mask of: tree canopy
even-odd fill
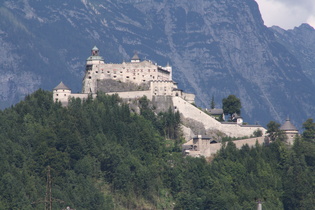
[[[222,103],[223,106],[222,106],[224,114],[226,115],[229,114],[231,118],[234,113],[239,114],[241,113],[241,109],[242,107],[240,99],[238,98],[234,95],[230,95],[226,98],[223,98]]]
[[[183,157],[180,148],[180,137],[179,114],[171,111],[155,114],[147,103],[147,99],[141,99],[141,115],[132,113],[127,105],[117,95],[109,96],[100,93],[97,98],[84,100],[73,99],[66,108],[52,101],[52,92],[38,90],[16,105],[0,112],[0,209],[43,209],[46,191],[47,169],[51,168],[52,194],[54,201],[62,201],[53,203],[54,209],[62,209],[68,206],[77,209],[255,209],[257,199],[264,200],[263,209],[312,209],[315,204],[314,198],[315,180],[315,145],[314,136],[306,133],[296,140],[292,148],[288,147],[284,142],[276,140],[268,146],[258,145],[253,149],[246,145],[239,150],[231,141],[212,159]],[[313,129],[313,121],[307,120],[304,133]]]
[[[270,121],[267,125],[267,132],[266,132],[268,135],[271,141],[279,140],[281,141],[285,141],[286,139],[286,137],[283,131],[280,130],[281,125],[278,123],[274,121]]]

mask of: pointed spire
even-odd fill
[[[287,131],[297,131],[297,129],[291,122],[289,117],[288,115],[285,122],[280,128],[280,130]]]
[[[105,61],[104,60],[100,55],[99,57],[99,49],[95,46],[94,46],[91,51],[91,57],[90,55],[87,59],[87,61],[95,61],[93,60],[99,61],[97,60],[101,61]]]
[[[91,49],[94,50],[98,51],[99,50],[96,45]]]
[[[70,88],[68,88],[62,81],[53,89],[56,90],[70,90]]]
[[[137,52],[136,51],[133,57],[132,56],[131,62],[140,62],[140,59]]]
[[[98,56],[99,52],[99,49],[95,46],[94,46],[91,51],[92,51],[92,56]]]

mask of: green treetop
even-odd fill
[[[223,110],[224,114],[229,114],[231,118],[234,113],[240,114],[241,112],[241,108],[242,108],[240,99],[238,98],[234,95],[230,95],[226,98],[223,98],[222,102],[223,106]]]

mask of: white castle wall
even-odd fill
[[[60,102],[65,106],[67,104],[68,104],[69,97],[71,94],[71,90],[69,89],[70,90],[63,89],[59,89],[61,90],[53,90],[53,98],[54,102]]]
[[[85,76],[83,80],[82,93],[96,93],[97,89],[97,80],[111,79],[123,82],[132,82],[136,84],[146,83],[150,81],[158,81],[156,80],[165,81],[172,81],[171,75],[172,68],[168,66],[169,67],[162,67],[155,64],[149,61],[137,62],[124,62],[120,64],[115,64],[93,61],[88,61],[86,67],[86,71]]]
[[[210,157],[211,155],[215,154],[221,149],[224,144],[220,143],[216,143],[210,144],[210,140],[193,139],[183,145],[190,145],[196,150],[184,150],[185,154],[190,156],[197,157],[202,156],[206,157]],[[261,145],[265,142],[264,137],[255,137],[257,138],[252,138],[241,140],[236,140],[232,142],[235,144],[236,148],[240,149],[246,144],[250,147],[255,147],[257,142],[260,146]]]
[[[84,93],[77,93],[75,94],[71,93],[71,90],[54,90],[53,93],[53,98],[54,102],[62,102],[60,103],[64,106],[67,106],[69,102],[70,98],[81,98],[79,99],[83,100],[88,98],[90,94]],[[95,98],[97,94],[92,94],[92,97]]]
[[[173,97],[173,104],[176,109],[186,118],[190,118],[202,123],[204,125],[205,129],[214,129],[219,130],[232,137],[239,137],[248,136],[252,135],[255,130],[260,129],[265,135],[266,129],[260,126],[241,126],[237,124],[233,123],[234,124],[223,124],[219,122],[207,114],[197,108],[183,99],[179,97]]]
[[[190,103],[194,103],[195,101],[195,95],[190,93],[184,93],[183,91],[182,95],[181,99],[182,98],[186,101]]]
[[[150,84],[150,88],[152,96],[155,95],[167,95],[171,96],[173,91],[174,86],[174,82],[172,81],[151,81]]]

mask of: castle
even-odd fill
[[[91,55],[86,59],[85,74],[82,84],[82,93],[78,94],[72,93],[70,89],[61,82],[58,86],[54,88],[53,95],[54,101],[59,101],[65,106],[67,105],[69,97],[81,98],[82,99],[86,98],[90,95],[95,95],[98,91],[102,91],[108,94],[117,94],[122,98],[128,98],[132,99],[145,96],[150,100],[152,100],[153,96],[178,96],[190,103],[194,103],[195,95],[183,92],[182,90],[178,89],[177,84],[172,79],[172,67],[168,65],[164,67],[158,65],[148,60],[141,61],[137,54],[133,56],[130,62],[122,62],[121,64],[105,63],[104,59],[99,54],[99,49],[95,46],[91,51]],[[117,81],[116,85],[121,83],[130,84],[127,88],[118,87],[113,90],[109,88],[104,90],[104,87],[109,86],[113,86],[113,81]],[[137,86],[136,88],[132,88],[132,84]]]
[[[187,143],[183,146],[185,153],[194,156],[209,156],[217,152],[223,146],[215,140],[200,136],[210,133],[222,133],[227,136],[234,137],[252,136],[254,132],[260,130],[264,136],[267,130],[259,125],[244,125],[241,118],[235,122],[218,122],[215,117],[208,114],[193,105],[195,97],[194,94],[184,92],[177,87],[177,83],[172,80],[172,67],[168,64],[164,67],[157,65],[157,64],[147,60],[142,61],[136,53],[129,62],[123,62],[118,64],[106,63],[103,58],[99,53],[99,49],[95,46],[91,51],[91,55],[86,59],[85,74],[82,83],[82,93],[72,93],[70,88],[61,82],[53,90],[53,101],[60,102],[63,106],[67,106],[70,97],[85,99],[90,96],[95,97],[99,90],[108,94],[117,94],[123,99],[127,101],[134,100],[146,96],[154,105],[160,111],[165,111],[170,107],[175,111],[179,111],[183,120],[190,123],[183,123],[182,128]],[[246,144],[254,146],[257,140],[260,145],[264,142],[264,137],[244,140],[239,140],[236,144],[239,148]],[[202,131],[192,128],[191,124],[197,124],[203,129]]]

